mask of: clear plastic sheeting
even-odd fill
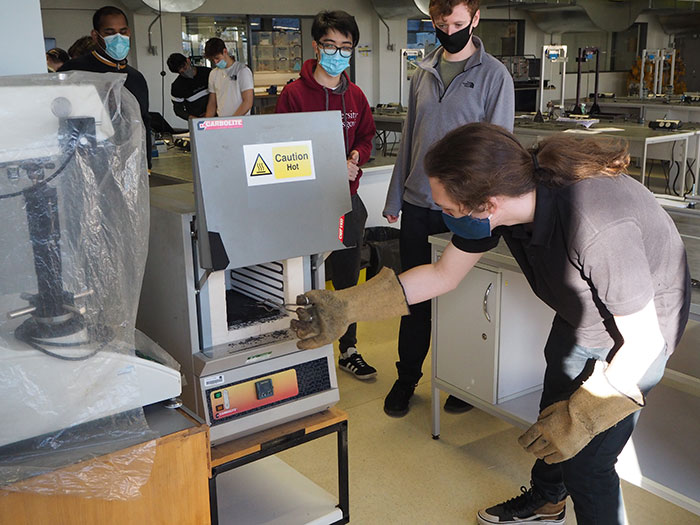
[[[48,495],[59,494],[115,500],[123,500],[140,496],[141,487],[148,481],[156,452],[156,435],[147,428],[142,409],[137,409],[4,447],[0,451],[0,479],[4,480],[0,490],[19,492],[32,492]]]
[[[144,130],[137,101],[124,87],[125,75],[72,72],[47,75],[0,77],[1,116],[0,143],[0,267],[0,489],[76,494],[113,499],[133,498],[148,479],[155,452],[155,433],[150,430],[140,407],[180,394],[179,373],[151,351],[138,352],[135,342],[135,319],[147,252],[149,224],[147,171]],[[156,344],[139,337],[139,345],[150,348]]]

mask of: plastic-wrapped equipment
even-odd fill
[[[72,72],[47,75],[0,77],[0,120],[0,248],[0,486],[1,490],[26,490],[120,499],[138,495],[138,490],[148,479],[155,452],[154,433],[148,428],[141,406],[180,394],[180,374],[135,345],[135,320],[147,252],[149,224],[148,185],[144,130],[137,101],[124,87],[125,75]]]

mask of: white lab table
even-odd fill
[[[622,138],[628,141],[631,155],[641,159],[641,183],[646,184],[646,166],[648,158],[671,161],[675,160],[675,144],[681,144],[680,166],[682,166],[683,193],[686,192],[685,184],[689,158],[700,159],[700,125],[689,125],[676,131],[652,130],[646,125],[614,122],[601,122],[586,129],[575,123],[553,121],[542,123],[537,123],[527,119],[516,118],[514,132],[519,141],[526,147],[530,147],[546,137],[556,133],[565,132],[574,134],[575,136],[610,137]],[[697,192],[697,182],[692,188],[688,188],[694,196]],[[595,131],[607,128],[616,128],[621,131]]]

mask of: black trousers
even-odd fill
[[[367,211],[359,195],[351,195],[352,211],[345,215],[344,229],[344,243],[353,247],[332,252],[328,259],[332,272],[331,280],[335,289],[339,290],[351,287],[357,284],[361,267],[361,251],[364,229],[367,217]],[[355,347],[357,343],[356,334],[356,323],[352,323],[348,328],[344,335],[340,337],[339,342],[340,352],[344,352],[351,347]]]
[[[422,365],[429,349],[431,333],[431,300],[409,306],[410,314],[401,318],[398,346],[399,360],[396,364],[400,381],[412,384],[416,384],[422,375]],[[431,248],[427,238],[431,235],[448,231],[442,218],[442,212],[420,207],[404,202],[402,208],[400,238],[400,253],[402,270],[406,271],[414,267],[431,262]]]
[[[639,416],[638,412],[629,416],[611,428],[599,434],[573,458],[563,462],[550,465],[538,459],[532,469],[531,478],[536,489],[552,502],[562,501],[568,493],[572,497],[578,525],[623,525],[625,515],[619,479],[614,467],[618,457],[631,435]],[[572,333],[557,327],[556,321],[545,347],[546,368],[543,391],[540,404],[540,410],[558,401],[567,399],[591,373],[596,360],[605,360],[611,352],[611,348],[591,348],[577,345]],[[638,386],[645,394],[661,380],[668,356],[665,350],[651,367]]]

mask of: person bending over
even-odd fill
[[[625,173],[630,159],[625,146],[559,134],[546,139],[529,152],[507,130],[490,124],[478,123],[460,127],[435,144],[424,159],[434,202],[439,205],[453,238],[438,262],[416,267],[397,276],[387,268],[365,284],[337,292],[314,290],[305,294],[314,307],[310,311],[298,309],[300,319],[291,321],[301,348],[315,347],[335,339],[350,322],[408,314],[408,306],[453,290],[488,250],[504,240],[536,295],[556,312],[544,351],[546,366],[538,420],[519,439],[519,443],[537,458],[531,472],[531,487],[515,498],[478,511],[479,524],[564,524],[566,496],[572,495],[578,525],[626,523],[618,475],[613,465],[631,435],[648,391],[661,380],[666,362],[679,341],[690,312],[690,279],[684,246],[672,220],[647,189]]]

